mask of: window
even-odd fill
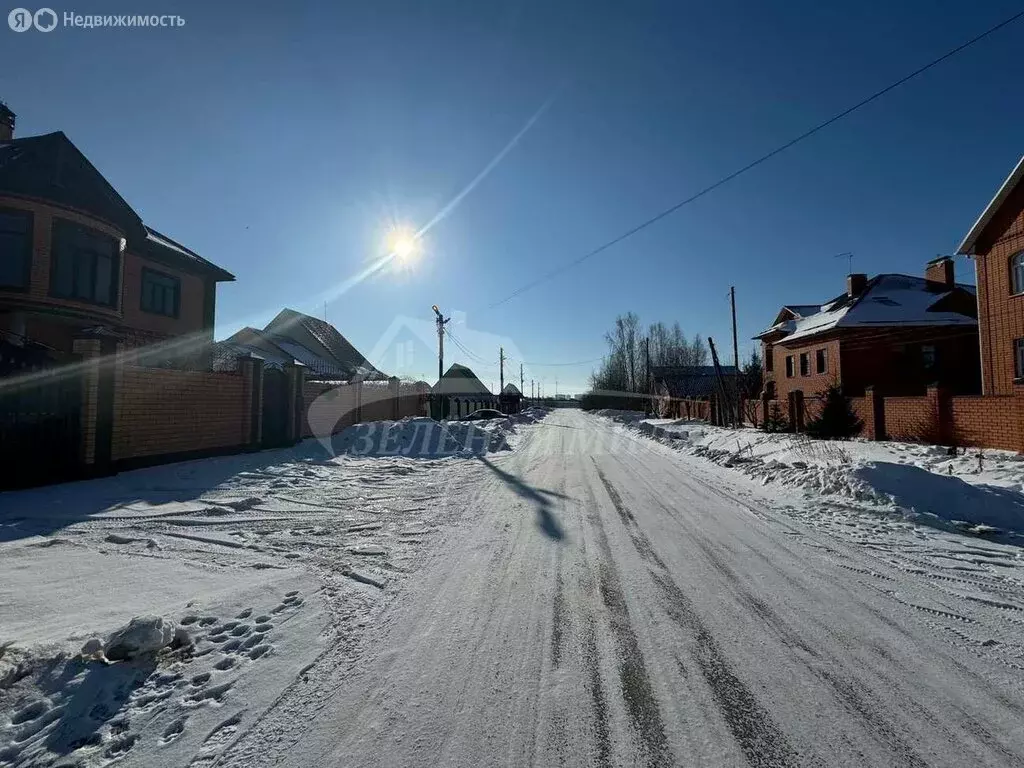
[[[765,344],[764,349],[764,367],[766,372],[773,372],[773,346],[770,344]]]
[[[794,357],[791,355],[786,357],[786,374],[787,378],[792,378],[794,375]]]
[[[1024,338],[1018,338],[1014,340],[1015,366],[1015,378],[1019,379],[1024,377]]]
[[[827,372],[827,349],[820,349],[816,351],[816,374],[823,374]]]
[[[921,345],[921,356],[923,367],[929,370],[934,368],[936,364],[936,349],[934,345]]]
[[[800,376],[806,376],[810,375],[810,360],[809,353],[801,353],[799,361],[800,363]]]
[[[108,306],[116,306],[118,292],[119,264],[117,244],[114,239],[97,231],[59,219],[54,222],[51,273],[51,295]]]
[[[1011,293],[1015,295],[1024,293],[1024,250],[1013,256],[1010,261],[1010,267]]]
[[[141,296],[141,307],[143,311],[174,317],[178,317],[180,304],[180,279],[148,268],[143,268],[142,273]]]
[[[32,228],[33,218],[31,213],[9,209],[0,209],[0,288],[28,288],[32,249]]]

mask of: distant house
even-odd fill
[[[436,418],[460,418],[480,408],[496,408],[499,400],[468,367],[458,364],[452,364],[441,378],[432,388],[432,415]]]
[[[1012,395],[1024,382],[1024,183],[1024,158],[1021,159],[971,228],[958,248],[958,253],[974,257],[976,266],[982,392],[986,395]]]
[[[504,413],[510,414],[519,413],[522,408],[522,393],[516,385],[510,382],[502,390],[499,396],[499,400],[500,410]]]
[[[135,348],[181,338],[181,343],[162,355],[194,366],[209,367],[209,346],[213,339],[217,283],[234,280],[233,275],[146,224],[63,132],[20,138],[14,138],[15,114],[0,103],[0,346],[71,352],[74,339],[86,332]]]
[[[973,286],[955,283],[952,259],[945,257],[928,262],[924,277],[884,273],[869,279],[863,274],[848,275],[846,292],[820,305],[784,305],[770,326],[755,337],[763,344],[765,396],[785,402],[793,413],[794,398],[812,397],[835,382],[848,396],[861,396],[869,385],[887,395],[923,395],[929,385],[939,384],[952,393],[969,394],[979,391],[977,305]]]

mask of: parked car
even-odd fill
[[[479,409],[467,415],[463,420],[485,420],[499,418],[505,418],[506,415],[495,409],[488,409]]]

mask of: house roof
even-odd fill
[[[179,243],[144,225],[141,218],[62,131],[53,133],[19,138],[0,144],[0,191],[16,195],[45,200],[73,209],[86,212],[121,229],[126,236],[130,248],[161,262],[189,271],[209,274],[219,281],[234,280],[234,276]]]
[[[444,375],[431,389],[436,393],[454,395],[482,395],[493,396],[490,391],[475,374],[470,368],[456,363],[451,365]]]
[[[1021,157],[1017,164],[980,215],[957,249],[957,254],[972,255],[976,253],[976,245],[983,232],[1002,206],[1024,178],[1024,157]]]
[[[511,395],[517,395],[521,396],[521,391],[517,386],[510,382],[502,389],[502,394]]]
[[[359,376],[368,379],[382,379],[387,377],[367,361],[334,326],[320,319],[286,308],[279,313],[264,329],[274,343],[318,374],[346,377]],[[323,351],[315,350],[302,343],[300,335],[294,332],[300,328],[313,337]]]
[[[216,281],[235,281],[235,276],[205,259],[186,247],[150,227],[145,226],[146,235],[145,248],[146,254],[154,257],[159,261],[166,261],[168,257],[176,261],[183,261],[191,270],[210,273]]]
[[[717,376],[714,366],[710,365],[702,366],[651,366],[652,379],[671,397],[676,398],[707,398],[717,391]],[[728,387],[728,381],[736,372],[735,366],[719,366]]]
[[[0,144],[0,190],[20,195],[53,201],[62,205],[91,213],[108,222],[121,225],[126,230],[137,232],[141,227],[141,218],[68,138],[62,131],[53,133],[19,138]]]
[[[817,312],[798,318],[778,322],[758,334],[755,338],[781,334],[786,342],[808,337],[841,328],[977,325],[976,317],[952,311],[941,311],[935,307],[947,297],[960,290],[974,296],[975,286],[958,283],[952,290],[920,277],[898,274],[881,274],[869,281],[863,291],[856,298],[844,293],[819,307]]]

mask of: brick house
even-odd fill
[[[801,427],[804,409],[797,406],[835,383],[850,397],[861,397],[869,386],[887,396],[923,395],[935,383],[955,394],[973,394],[979,390],[977,308],[973,286],[955,283],[953,260],[945,256],[928,263],[924,277],[884,273],[869,279],[863,274],[848,275],[846,291],[825,304],[784,305],[770,326],[754,338],[762,341],[765,389],[764,400],[777,400],[786,412],[796,415],[795,428]]]
[[[141,218],[62,132],[19,138],[14,138],[15,114],[0,103],[0,343],[70,353],[73,339],[88,329],[124,343],[125,347],[138,347],[177,338],[183,342],[160,354],[192,366],[209,367],[208,347],[213,338],[217,283],[234,280],[234,276],[142,222]]]
[[[958,253],[974,257],[975,263],[979,316],[982,391],[984,395],[1004,396],[1013,395],[1024,381],[1024,186],[1020,183],[1024,175],[1024,158],[1022,158],[973,225],[958,249]]]

